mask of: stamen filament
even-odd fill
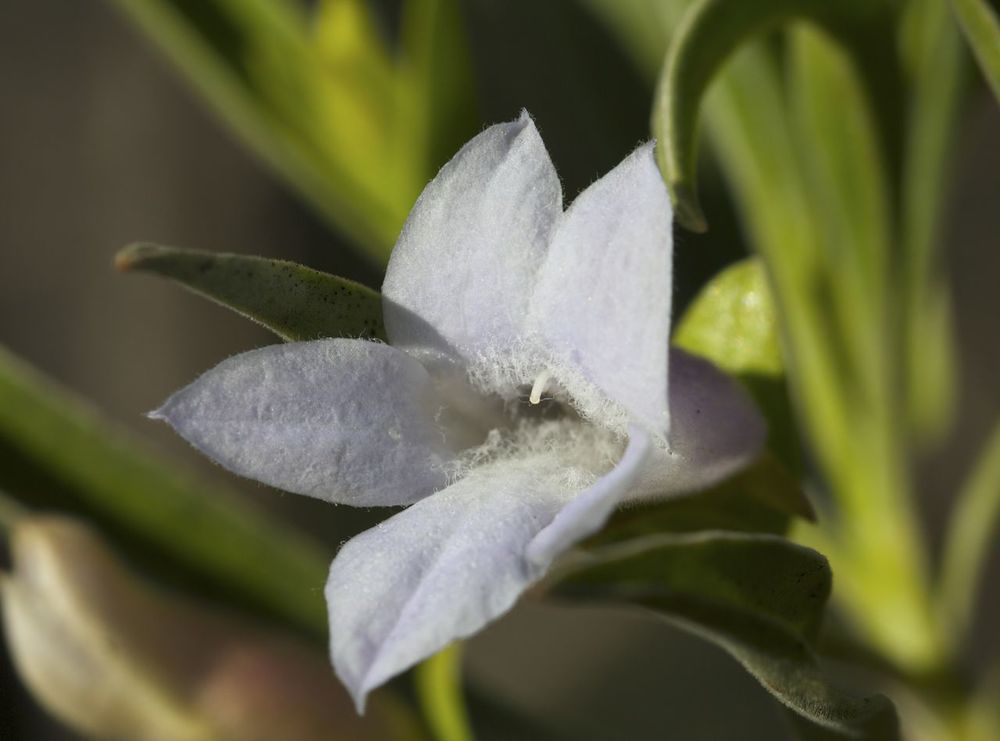
[[[534,382],[529,397],[529,403],[533,405],[538,405],[541,401],[541,395],[544,390],[546,385],[552,376],[549,371],[545,370],[540,373]]]

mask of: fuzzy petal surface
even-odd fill
[[[351,339],[329,339],[264,347],[229,358],[168,399],[151,417],[164,420],[195,447],[234,473],[292,492],[355,506],[401,505],[416,501],[445,486],[444,466],[453,458],[434,419],[442,404],[424,367],[405,353],[383,344]]]
[[[670,392],[671,428],[668,447],[654,446],[648,457],[641,477],[628,499],[643,499],[688,493],[709,488],[734,474],[757,458],[763,450],[767,436],[766,421],[751,398],[738,383],[707,361],[677,349],[670,349]]]
[[[672,276],[672,210],[667,190],[654,159],[652,143],[642,146],[578,197],[558,225],[531,301],[530,328],[542,338],[557,367],[555,374],[585,415],[623,434],[632,420],[662,439],[668,434],[667,375]]]
[[[527,587],[540,578],[555,557],[582,538],[597,530],[637,477],[645,452],[643,441],[634,450],[628,450],[617,467],[588,486],[579,487],[579,475],[557,454],[507,460],[477,468],[463,479],[347,542],[333,561],[326,588],[331,637],[331,654],[336,673],[350,690],[361,712],[368,692],[457,639],[467,637],[509,610]]]
[[[555,225],[562,212],[561,184],[533,121],[525,112],[518,120],[489,127],[465,145],[424,190],[413,209],[392,253],[382,289],[386,330],[393,345],[417,355],[427,352],[464,360],[505,352],[522,334],[531,286],[542,262]]]

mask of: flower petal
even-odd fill
[[[425,368],[404,353],[383,344],[349,339],[330,339],[264,347],[227,359],[169,398],[151,417],[166,420],[190,443],[231,471],[281,489],[330,501],[360,506],[409,504],[445,486],[444,465],[453,458],[434,419],[441,406]]]
[[[757,407],[740,385],[709,362],[676,349],[670,349],[670,393],[671,429],[668,447],[653,446],[640,480],[630,494],[629,499],[646,499],[703,490],[727,478],[757,458],[763,450],[767,435],[766,422]]]
[[[587,490],[576,497],[558,513],[549,525],[537,535],[529,545],[526,554],[530,562],[546,566],[560,554],[576,543],[600,529],[627,492],[634,485],[644,469],[652,447],[649,435],[643,430],[633,427],[630,431],[629,443],[623,456],[615,468]]]
[[[428,350],[461,359],[500,352],[522,334],[530,288],[544,256],[553,227],[563,211],[559,179],[531,118],[524,112],[517,121],[491,126],[465,145],[424,190],[413,209],[392,253],[383,287],[385,325],[392,344],[416,354]]]
[[[667,366],[672,280],[672,211],[667,191],[654,160],[652,144],[644,145],[581,194],[568,210],[557,229],[532,298],[528,325],[541,336],[558,367],[553,374],[585,415],[622,433],[627,429],[630,418],[663,439],[668,431]]]
[[[635,451],[628,451],[617,467],[580,493],[573,487],[574,471],[566,468],[558,455],[548,454],[499,462],[478,468],[452,486],[418,503],[349,541],[333,561],[326,589],[331,635],[331,654],[335,670],[354,697],[360,712],[370,691],[454,641],[474,633],[512,607],[521,593],[545,572],[553,558],[580,539],[597,530],[640,472],[644,444],[641,440]]]

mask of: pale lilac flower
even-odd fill
[[[675,352],[668,355],[671,295],[672,211],[649,144],[639,148],[563,210],[560,182],[532,120],[524,113],[517,121],[491,126],[466,145],[424,190],[400,235],[383,284],[385,323],[391,346],[357,339],[331,339],[271,346],[230,358],[169,399],[154,416],[164,419],[199,449],[234,472],[285,490],[356,506],[411,505],[343,546],[331,567],[327,588],[333,665],[361,708],[369,691],[457,639],[470,635],[511,608],[522,591],[542,576],[555,558],[602,525],[615,507],[624,501],[691,491],[719,481],[758,454],[765,435],[760,414],[735,384],[705,362]]]

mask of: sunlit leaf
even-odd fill
[[[608,547],[552,576],[553,596],[578,601],[633,605],[645,608],[724,649],[786,707],[825,730],[847,737],[880,741],[898,738],[896,715],[890,701],[881,696],[855,697],[844,693],[826,679],[808,642],[818,626],[831,583],[828,565],[821,555],[774,536],[727,533],[703,533],[691,535],[661,535]]]
[[[319,213],[352,238],[377,261],[384,261],[411,203],[410,186],[397,190],[400,178],[391,176],[394,170],[379,132],[384,126],[380,102],[387,94],[370,75],[359,85],[354,77],[332,74],[313,39],[304,8],[297,2],[277,0],[115,0],[133,20],[158,43],[215,110],[259,156],[309,200]],[[384,49],[366,45],[354,45],[355,55],[347,66],[356,71],[378,67],[368,56],[386,55]]]
[[[730,266],[710,281],[686,310],[674,333],[673,343],[681,348],[710,360],[720,368],[736,376],[755,375],[779,377],[783,374],[778,317],[764,267],[758,259],[751,258]]]
[[[309,340],[327,337],[363,337],[385,339],[380,294],[356,282],[324,273],[290,262],[238,255],[174,248],[145,244],[137,244],[126,248],[116,256],[115,264],[119,270],[148,272],[172,279],[189,289],[260,323],[287,341]]]
[[[48,380],[4,350],[0,351],[0,485],[29,505],[81,514],[100,524],[107,533],[147,558],[147,564],[196,584],[204,592],[256,609],[321,639],[327,631],[322,596],[330,553],[260,512],[229,491],[200,480],[177,465],[164,463],[126,432],[107,423],[90,405]]]

